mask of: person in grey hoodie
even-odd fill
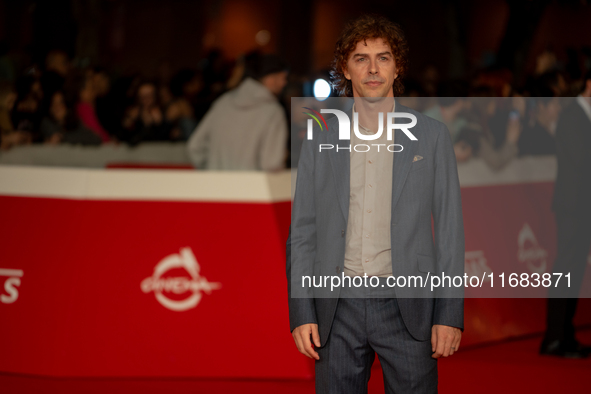
[[[288,131],[285,113],[277,99],[287,82],[287,64],[275,55],[257,55],[248,59],[247,76],[236,88],[224,94],[214,102],[189,139],[187,147],[190,160],[196,169],[219,170],[256,170],[271,171],[284,168],[286,159]]]

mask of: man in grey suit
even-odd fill
[[[414,140],[402,129],[395,129],[392,141],[385,141],[386,133],[367,143],[396,143],[398,148],[364,151],[353,149],[321,149],[330,146],[342,146],[350,141],[339,140],[339,123],[335,117],[327,121],[327,131],[314,130],[313,139],[304,141],[299,161],[289,237],[287,243],[287,265],[290,326],[298,351],[316,360],[316,390],[320,393],[365,393],[376,352],[383,368],[386,393],[437,393],[437,358],[451,355],[458,350],[463,326],[463,289],[442,292],[445,298],[426,295],[428,289],[410,286],[393,288],[394,296],[386,296],[390,277],[413,277],[425,280],[434,275],[463,276],[464,237],[459,183],[454,152],[449,132],[443,124],[399,104],[394,98],[402,92],[400,78],[407,71],[407,45],[401,30],[397,25],[380,16],[363,16],[348,24],[337,43],[333,68],[333,82],[341,95],[352,97],[354,104],[351,113],[358,117],[358,130],[351,134],[350,146],[383,130],[377,115],[380,111],[413,114],[418,123],[411,129]],[[354,278],[368,277],[377,281],[378,287],[367,286],[351,290],[344,287],[334,293],[325,288],[301,287],[304,276],[336,276]]]

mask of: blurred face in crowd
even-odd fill
[[[92,78],[88,75],[85,79],[80,91],[80,99],[81,101],[90,103],[94,102],[94,101],[96,97],[96,93],[94,89],[94,86],[92,82]]]
[[[41,100],[43,97],[43,93],[42,86],[39,80],[36,80],[31,86],[31,94],[35,100]]]
[[[155,86],[150,83],[145,83],[140,86],[138,90],[138,100],[139,104],[143,107],[150,107],[156,105],[156,93]]]
[[[472,148],[469,144],[464,141],[459,141],[454,144],[454,152],[456,157],[456,161],[459,162],[464,162],[469,160],[472,156],[473,152],[472,153]]]
[[[553,134],[554,134],[557,121],[560,113],[561,107],[559,99],[556,96],[546,103],[538,102],[538,110],[537,119],[539,123],[547,129]]]
[[[445,121],[453,121],[463,110],[471,108],[470,107],[469,101],[461,98],[452,98],[448,97],[446,98],[439,98],[440,106],[442,115]]]
[[[174,98],[169,87],[168,86],[163,84],[164,85],[159,86],[158,90],[159,102],[163,104],[165,106],[173,100]]]
[[[65,103],[65,99],[63,93],[58,92],[53,95],[50,108],[50,113],[55,120],[61,123],[65,120],[67,113],[67,107]]]
[[[591,79],[588,79],[584,81],[584,87],[582,93],[581,91],[581,96],[587,98],[591,97]]]
[[[186,97],[192,97],[199,93],[203,87],[203,83],[201,77],[197,75],[195,75],[192,79],[183,86],[183,91]]]
[[[12,92],[7,92],[9,93],[6,93],[3,99],[0,103],[0,108],[10,111],[12,110],[16,101],[17,97],[16,93]]]
[[[393,97],[393,84],[398,75],[395,60],[390,46],[381,38],[363,40],[358,42],[355,49],[351,53],[347,62],[345,73],[345,77],[352,82],[352,88],[354,97]]]
[[[553,90],[556,96],[561,96],[565,95],[568,91],[568,85],[563,75],[559,74],[557,79],[557,83],[553,86],[552,85],[552,90]]]
[[[279,95],[287,84],[287,80],[288,72],[286,71],[281,71],[264,76],[260,81],[264,85],[275,95]]]
[[[497,106],[495,100],[490,97],[478,97],[471,102],[470,108],[477,114],[481,117],[488,118],[492,116],[496,113]]]
[[[547,114],[547,118],[551,121],[555,121],[557,120],[560,113],[561,107],[559,99],[555,96],[553,99],[548,102],[545,106],[545,108],[543,105],[543,111]]]
[[[65,77],[68,74],[70,66],[68,58],[66,54],[62,52],[53,52],[48,55],[46,63],[48,70],[53,71]]]
[[[101,72],[92,74],[92,81],[93,87],[97,95],[101,97],[108,93],[110,86],[110,82],[108,76],[103,72]]]

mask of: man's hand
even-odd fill
[[[457,328],[443,325],[436,325],[438,324],[432,326],[432,335],[431,339],[433,355],[432,358],[447,357],[454,354],[454,352],[458,351],[461,339],[461,330]]]
[[[293,330],[292,335],[299,351],[303,354],[309,357],[314,359],[319,360],[319,354],[315,351],[311,341],[310,336],[311,336],[315,346],[320,348],[320,341],[317,324],[306,324],[299,326]]]

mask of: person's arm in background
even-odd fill
[[[59,144],[62,140],[64,135],[64,131],[62,127],[50,120],[50,119],[46,117],[40,122],[39,130],[43,138],[45,143],[52,145]]]
[[[100,136],[103,142],[108,142],[110,139],[109,134],[101,125],[96,115],[94,108],[88,103],[80,102],[77,106],[77,113],[80,120],[85,126]]]
[[[268,127],[262,138],[258,158],[258,166],[261,170],[266,171],[278,170],[284,168],[287,155],[287,144],[288,130],[286,118],[282,109],[277,109],[269,121]]]
[[[214,112],[215,106],[214,104],[199,123],[189,138],[187,144],[187,149],[189,158],[195,168],[199,169],[203,169],[207,168],[210,135],[215,117]]]
[[[521,131],[521,124],[519,119],[512,119],[508,121],[505,143],[500,149],[496,150],[493,145],[493,141],[485,136],[480,139],[479,156],[486,162],[489,167],[495,171],[499,171],[518,155],[518,145],[517,145]]]

